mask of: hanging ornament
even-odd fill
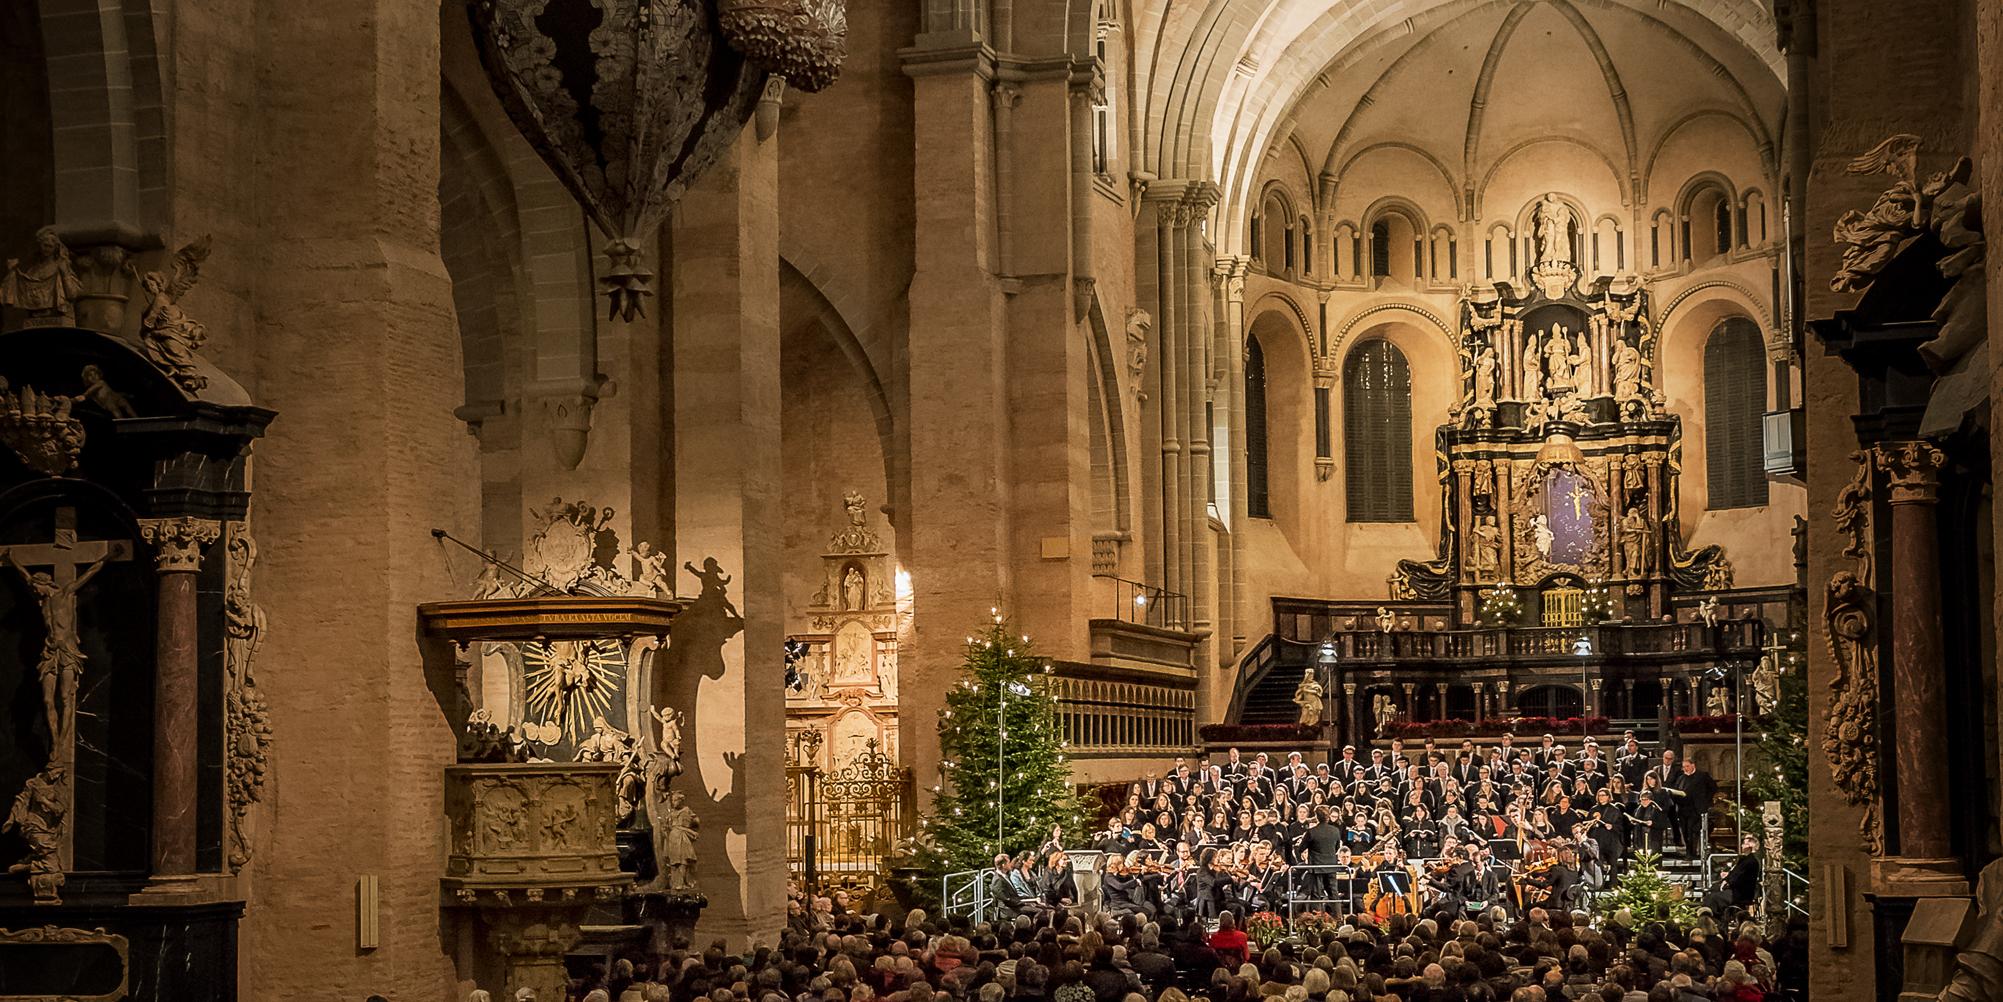
[[[800,74],[794,84],[815,91],[833,81],[845,51],[845,6],[840,0],[725,0],[721,26],[708,0],[469,0],[467,8],[479,54],[493,89],[518,129],[605,235],[607,267],[600,277],[612,319],[630,321],[644,315],[653,277],[643,249],[675,200],[721,156],[756,108],[769,73]]]

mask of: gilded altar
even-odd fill
[[[1433,560],[1403,560],[1390,581],[1392,598],[1451,602],[1458,626],[1474,623],[1483,595],[1504,585],[1526,595],[1594,588],[1611,596],[1610,619],[1653,620],[1667,613],[1671,591],[1730,587],[1730,565],[1718,547],[1684,550],[1678,529],[1677,486],[1681,458],[1681,421],[1667,410],[1655,369],[1656,341],[1645,290],[1632,279],[1604,277],[1583,283],[1569,261],[1541,261],[1527,290],[1505,281],[1468,289],[1458,308],[1459,396],[1436,435],[1436,464],[1442,487],[1440,546]]]

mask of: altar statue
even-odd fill
[[[1313,670],[1309,670],[1303,676],[1291,699],[1300,708],[1299,723],[1306,727],[1319,726],[1324,706],[1324,690],[1315,677]]]
[[[1502,544],[1502,533],[1496,516],[1491,514],[1481,516],[1473,530],[1474,552],[1473,570],[1478,579],[1496,574],[1499,570]]]
[[[1541,401],[1544,397],[1543,386],[1543,374],[1536,335],[1532,334],[1527,338],[1523,358],[1522,381],[1522,399],[1527,402]]]
[[[1584,337],[1580,338],[1581,345],[1575,346],[1567,328],[1560,325],[1553,328],[1543,345],[1549,389],[1554,393],[1576,389],[1576,371],[1586,360],[1582,345]]]
[[[1641,357],[1639,351],[1630,343],[1624,340],[1617,340],[1612,360],[1615,401],[1623,402],[1641,397]]]
[[[1638,507],[1632,507],[1620,518],[1619,529],[1624,571],[1631,576],[1637,576],[1646,572],[1646,551],[1648,531],[1646,520]]]
[[[1547,515],[1538,512],[1531,521],[1534,545],[1541,556],[1548,560],[1555,542],[1555,534],[1549,526]]]
[[[35,235],[37,257],[24,266],[16,259],[8,259],[4,277],[0,279],[0,305],[13,306],[26,312],[32,320],[48,323],[67,322],[74,318],[74,303],[82,291],[81,283],[75,272],[70,252],[61,240],[53,226],[44,226]]]
[[[1478,408],[1494,408],[1496,393],[1496,380],[1498,364],[1493,348],[1484,346],[1477,352],[1473,364],[1474,378],[1473,405]]]
[[[1572,255],[1570,240],[1571,211],[1553,192],[1544,196],[1534,211],[1534,232],[1537,248],[1537,265],[1561,262],[1570,263]]]

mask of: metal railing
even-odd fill
[[[1783,892],[1783,901],[1790,916],[1797,914],[1805,919],[1809,917],[1809,912],[1802,902],[1806,901],[1812,885],[1811,879],[1787,867],[1782,867],[1784,883]]]
[[[1188,604],[1186,595],[1156,586],[1107,574],[1094,574],[1093,578],[1110,583],[1113,599],[1108,619],[1171,630],[1185,630],[1188,622]]]
[[[967,870],[948,873],[941,878],[941,899],[944,912],[948,915],[967,915],[975,923],[985,921],[991,903],[988,896],[989,878],[993,870]]]

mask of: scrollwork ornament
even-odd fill
[[[1865,809],[1859,831],[1865,848],[1875,855],[1884,850],[1879,811],[1877,704],[1879,685],[1879,664],[1873,625],[1875,592],[1850,570],[1837,571],[1826,586],[1824,613],[1827,645],[1834,669],[1830,683],[1831,698],[1820,743],[1835,786],[1849,804]]]
[[[257,558],[257,546],[244,525],[232,524],[227,541],[228,577],[224,596],[225,636],[225,774],[229,811],[229,868],[239,871],[252,856],[246,821],[250,807],[262,799],[272,733],[268,706],[253,674],[254,657],[262,644],[266,628],[265,610],[251,599],[251,573]]]

